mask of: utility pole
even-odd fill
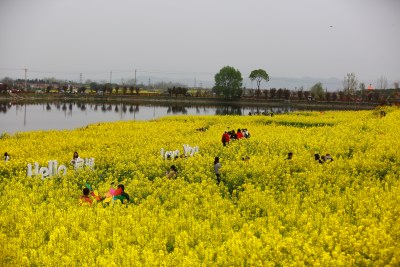
[[[136,90],[136,75],[137,71],[135,68],[134,75],[134,87]]]
[[[25,73],[25,93],[27,90],[27,68],[24,69]]]
[[[80,84],[82,88],[82,73],[80,73]]]

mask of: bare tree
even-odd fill
[[[255,92],[256,97],[259,98],[260,98],[260,97],[262,93],[260,89],[256,89]]]
[[[399,82],[394,82],[394,89],[399,89]]]
[[[377,79],[377,83],[376,88],[382,89],[386,89],[388,87],[388,83],[387,78],[382,75],[380,75],[382,76]]]
[[[335,101],[336,101],[338,97],[338,93],[337,92],[333,92],[332,95],[332,100]]]
[[[270,99],[274,99],[276,94],[276,90],[277,92],[276,88],[271,88],[269,92]]]
[[[302,89],[298,91],[297,92],[297,98],[300,100],[302,100],[304,96],[303,90]]]
[[[356,91],[358,82],[354,73],[347,73],[345,77],[344,76],[343,85],[344,93],[349,96],[352,95],[354,95],[355,91]]]
[[[277,97],[278,99],[282,99],[283,97],[283,89],[281,88],[280,87],[277,91]]]
[[[266,100],[268,97],[268,95],[269,91],[267,90],[263,90],[263,93]]]
[[[365,92],[366,88],[365,83],[363,83],[363,82],[359,84],[360,94],[361,92],[361,100],[364,100],[365,96]]]
[[[252,96],[252,98],[255,94],[255,90],[253,89],[248,89],[247,91],[249,96]]]
[[[289,100],[291,95],[291,94],[290,90],[285,88],[283,91],[283,93],[284,99]]]

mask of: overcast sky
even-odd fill
[[[241,71],[243,77],[247,77],[252,70],[261,68],[266,70],[271,77],[284,77],[343,78],[346,73],[354,72],[360,81],[373,81],[382,75],[392,82],[400,80],[400,0],[210,0],[61,0],[0,0],[0,77],[9,76],[16,78],[24,78],[24,68],[28,68],[28,78],[54,77],[78,80],[81,72],[84,79],[109,80],[111,70],[113,79],[132,78],[134,68],[140,76],[152,75],[163,76],[181,75],[200,80],[213,80],[214,75],[224,66],[229,65]]]

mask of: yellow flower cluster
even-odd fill
[[[70,131],[41,131],[3,135],[0,139],[0,148],[11,155],[9,162],[0,162],[0,266],[283,266],[400,266],[400,154],[399,150],[400,110],[393,108],[385,108],[386,116],[381,117],[377,111],[346,111],[302,112],[272,116],[174,116],[152,121],[104,123],[96,124]],[[101,194],[107,193],[112,182],[125,185],[125,190],[130,196],[130,202],[125,205],[116,201],[113,206],[95,201],[92,206],[79,206],[79,199],[86,182]],[[49,159],[69,167],[66,175],[56,175],[43,180],[38,176],[27,177],[27,164],[36,162],[45,167]],[[221,141],[222,132],[230,129],[247,128],[251,134],[250,138],[233,141],[224,148]],[[200,149],[194,156],[167,160],[161,158],[160,149],[167,151],[183,150],[184,143]],[[94,171],[86,168],[76,171],[70,164],[74,150],[82,157],[95,157]],[[213,166],[214,156],[220,157],[222,182],[217,184]],[[314,160],[314,154],[331,154],[333,161],[320,164]],[[173,164],[178,168],[177,179],[168,179],[165,174]],[[292,159],[287,159],[289,151],[293,153]],[[195,131],[203,127],[208,131]]]

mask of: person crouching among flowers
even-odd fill
[[[119,184],[116,190],[112,186],[109,191],[109,192],[106,193],[103,202],[107,204],[111,203],[113,204],[115,200],[119,200],[122,202],[120,203],[126,204],[128,203],[130,199],[128,194],[124,191],[124,186],[123,184]]]
[[[93,202],[93,201],[90,197],[89,195],[90,191],[89,189],[85,187],[82,191],[83,195],[79,197],[79,202],[81,206],[91,206]]]

